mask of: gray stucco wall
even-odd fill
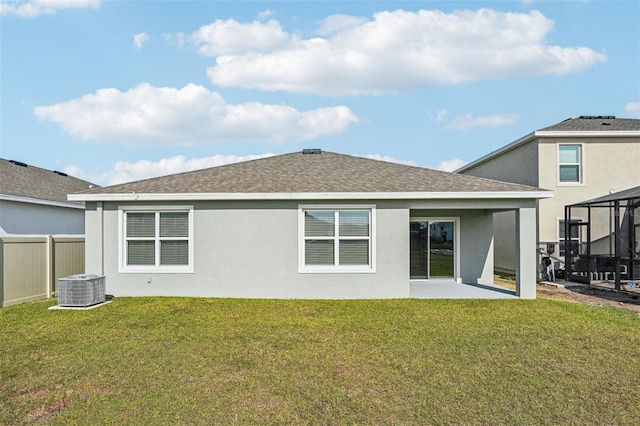
[[[491,283],[493,275],[493,244],[492,213],[486,209],[497,204],[495,200],[486,200],[479,203],[458,200],[448,204],[441,199],[428,202],[415,202],[367,201],[362,204],[376,206],[376,273],[300,273],[298,266],[298,206],[316,204],[308,202],[194,202],[185,204],[194,206],[194,272],[186,274],[136,273],[118,273],[118,206],[125,207],[127,203],[105,203],[103,213],[96,203],[90,203],[87,208],[86,257],[86,272],[107,275],[107,292],[117,296],[142,296],[149,295],[260,298],[300,298],[323,299],[376,298],[409,298],[409,217],[459,217],[460,231],[460,276],[465,283]],[[333,203],[324,201],[316,203],[325,206]],[[342,201],[335,204],[357,204]],[[513,206],[514,202],[502,202]]]
[[[7,235],[83,235],[85,230],[84,215],[84,211],[80,209],[69,208],[46,205],[0,200],[0,227]]]
[[[539,230],[538,240],[541,244],[558,241],[558,220],[564,218],[564,206],[584,201],[640,185],[640,138],[639,137],[575,138],[541,138],[539,143],[540,155],[540,186],[554,191],[554,198],[539,201]],[[582,146],[582,182],[573,184],[558,183],[558,171],[557,152],[559,143],[566,144],[578,144]]]
[[[508,151],[488,161],[479,164],[461,173],[468,175],[487,178],[537,187],[540,187],[539,180],[539,170],[538,149],[536,141],[531,141]]]

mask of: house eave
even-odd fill
[[[469,163],[455,170],[454,173],[462,173],[475,167],[489,160],[499,156],[509,151],[527,143],[537,138],[546,137],[560,138],[575,137],[587,138],[606,137],[640,137],[640,131],[636,130],[618,131],[542,131],[538,130],[530,133],[492,152]]]
[[[0,194],[0,200],[7,201],[22,203],[42,205],[65,208],[77,209],[84,210],[85,206],[76,202],[65,202],[50,200],[46,200],[29,197],[19,196],[8,194]],[[81,200],[69,200],[72,201],[83,201]]]
[[[404,200],[427,199],[534,199],[549,198],[553,196],[553,191],[499,191],[477,192],[362,192],[358,193],[348,192],[304,193],[136,193],[102,194],[72,194],[67,197],[72,201],[96,202],[105,201],[193,201],[197,200],[204,201],[261,201],[336,200]]]

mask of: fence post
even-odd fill
[[[45,261],[46,269],[46,297],[47,299],[52,297],[52,286],[53,280],[55,276],[54,265],[55,265],[54,258],[54,241],[52,236],[48,235],[46,238],[46,257]]]
[[[4,284],[5,279],[4,256],[4,242],[2,238],[0,238],[0,307],[1,309],[4,305],[4,288],[5,282]]]

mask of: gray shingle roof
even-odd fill
[[[581,137],[588,137],[590,131],[592,136],[601,136],[600,132],[626,132],[622,136],[635,135],[640,134],[640,119],[615,118],[614,116],[581,116],[576,118],[570,118],[556,124],[540,129],[504,146],[459,168],[455,173],[463,173],[477,166],[501,155],[510,150],[532,141],[539,137],[550,136],[544,132],[553,132],[555,137],[561,137],[563,132],[567,132],[566,136],[571,137],[575,135],[570,132],[586,132],[581,134]],[[612,136],[620,136],[620,134],[616,135],[613,133]]]
[[[582,117],[568,119],[553,125],[538,130],[541,131],[621,131],[640,130],[640,119],[634,119],[616,118],[612,116],[580,116]]]
[[[220,193],[333,193],[412,192],[481,192],[538,191],[539,189],[527,186],[462,175],[358,157],[326,152],[318,154],[296,153],[287,154],[201,170],[111,186],[92,190],[88,194],[125,194],[135,192],[139,194]]]
[[[67,176],[63,173],[48,170],[29,165],[0,158],[0,194],[37,199],[42,200],[60,202],[68,202],[67,198],[67,194],[80,192],[88,189],[91,184],[88,182],[71,176]]]

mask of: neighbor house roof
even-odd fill
[[[316,150],[299,152],[206,169],[106,187],[70,196],[73,200],[146,199],[167,199],[166,194],[174,194],[167,198],[197,199],[209,198],[224,199],[279,199],[330,198],[342,193],[342,198],[356,198],[358,194],[367,194],[367,198],[373,198],[373,193],[385,198],[405,198],[413,194],[438,194],[442,198],[472,193],[478,196],[497,197],[501,194],[518,194],[522,197],[538,198],[552,194],[537,188],[394,163]]]
[[[605,136],[628,137],[640,137],[640,119],[635,119],[617,118],[614,116],[582,116],[575,118],[570,118],[550,126],[535,131],[476,160],[471,162],[456,170],[455,173],[460,173],[470,169],[489,160],[499,156],[506,152],[540,137],[600,137]]]
[[[581,117],[567,119],[559,123],[540,129],[541,132],[552,131],[575,131],[598,132],[602,131],[609,132],[640,131],[640,119],[633,119],[617,118],[614,116],[579,116]]]
[[[49,204],[60,204],[69,206],[67,195],[71,193],[75,193],[89,189],[93,185],[86,181],[70,176],[62,172],[48,170],[12,160],[0,159],[0,199],[16,201]]]

